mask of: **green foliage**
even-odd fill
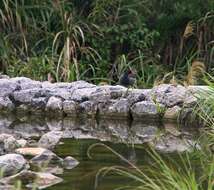
[[[187,2],[182,0],[178,0],[175,2],[171,0],[153,0],[149,1],[133,0],[111,0],[107,1],[101,0],[76,0],[72,1],[66,0],[43,0],[45,1],[35,0],[30,1],[24,0],[2,0],[0,7],[0,70],[5,73],[14,76],[24,75],[36,79],[42,80],[47,79],[49,74],[57,81],[71,81],[79,79],[89,80],[93,82],[98,83],[103,80],[113,83],[117,82],[121,72],[129,66],[137,71],[138,86],[143,87],[151,87],[157,78],[164,75],[164,73],[173,72],[177,78],[181,78],[187,70],[190,60],[194,61],[196,59],[202,60],[206,65],[209,72],[212,68],[214,47],[212,42],[214,15],[213,16],[214,5],[213,0],[191,0]],[[189,26],[191,34],[183,35],[186,27]],[[192,20],[192,25],[187,24]]]

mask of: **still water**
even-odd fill
[[[115,120],[108,120],[110,119],[96,121],[96,120],[84,118],[84,119],[63,118],[56,120],[53,118],[51,119],[35,117],[31,118],[25,116],[17,117],[12,117],[6,116],[0,118],[0,133],[12,134],[17,137],[30,140],[34,139],[38,140],[43,134],[53,130],[58,130],[63,132],[63,139],[59,145],[55,148],[54,152],[59,156],[63,158],[67,156],[71,156],[78,160],[81,164],[70,170],[64,170],[62,174],[56,174],[63,179],[63,182],[48,188],[48,190],[112,190],[126,185],[130,185],[134,182],[130,180],[112,173],[103,177],[99,176],[96,178],[97,173],[104,167],[113,166],[121,166],[130,167],[130,166],[104,147],[99,146],[92,149],[91,152],[92,158],[87,157],[87,152],[90,146],[100,142],[107,145],[131,162],[139,167],[152,164],[152,162],[147,152],[147,145],[150,144],[154,146],[156,150],[164,154],[169,154],[174,157],[176,155],[172,152],[188,150],[194,144],[197,137],[195,128],[191,129],[191,128],[186,129],[178,126],[172,123],[155,123],[135,122]]]
[[[98,176],[98,181],[96,181],[96,175],[99,170],[100,169],[107,166],[111,166],[120,165],[124,166],[129,167],[128,165],[104,147],[97,147],[91,150],[92,159],[87,156],[87,151],[90,146],[91,145],[98,142],[97,140],[82,139],[82,140],[68,139],[64,141],[64,144],[57,146],[56,151],[57,155],[62,157],[70,155],[77,159],[81,163],[71,170],[65,170],[63,174],[58,176],[63,178],[64,180],[63,182],[47,189],[52,190],[95,190],[93,189],[102,190],[109,190],[126,185],[129,185],[132,181],[123,177],[113,174],[112,173],[102,178]],[[139,145],[134,148],[132,146],[118,143],[118,144],[107,142],[103,142],[122,155],[127,159],[133,163],[138,165],[144,164],[148,162],[149,158],[145,151],[143,150],[143,146]]]

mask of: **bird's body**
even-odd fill
[[[131,70],[126,70],[128,71],[125,71],[122,75],[119,80],[119,84],[123,86],[128,88],[129,87],[134,85],[136,81],[135,75],[133,74]]]

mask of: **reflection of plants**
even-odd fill
[[[172,190],[170,189],[179,190],[212,190],[214,186],[213,180],[214,176],[214,157],[209,153],[197,152],[189,153],[185,153],[181,155],[175,160],[161,156],[157,152],[152,149],[148,152],[148,156],[150,156],[151,162],[149,165],[142,166],[142,168],[136,166],[129,161],[121,155],[113,150],[109,147],[103,144],[98,143],[93,145],[89,148],[88,153],[90,158],[90,152],[93,148],[97,146],[101,146],[105,147],[131,167],[115,166],[102,168],[97,172],[96,183],[100,176],[105,176],[112,172],[125,177],[129,178],[133,180],[135,185],[121,186],[120,189],[126,189],[157,190]]]

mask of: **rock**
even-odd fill
[[[45,151],[48,149],[37,147],[26,147],[24,148],[19,148],[15,150],[16,153],[26,156],[36,156],[40,155]]]
[[[16,104],[20,105],[18,104],[30,104],[33,98],[38,97],[39,97],[41,93],[41,89],[39,88],[30,88],[32,89],[28,89],[17,91],[16,90],[13,94],[13,98],[16,103]]]
[[[0,79],[0,97],[8,96],[12,94],[14,91],[19,89],[20,88],[17,83],[14,82],[9,79]]]
[[[118,100],[113,100],[106,102],[98,104],[99,116],[103,117],[120,118],[129,118],[130,114],[130,109],[129,111],[130,105],[127,99],[123,98],[122,98]]]
[[[40,112],[43,114],[45,110],[48,99],[47,97],[39,97],[37,98],[32,98],[30,104],[29,108],[31,112],[35,113],[36,115],[39,111]]]
[[[49,149],[53,149],[59,142],[63,135],[63,132],[59,131],[53,131],[49,132],[43,135],[40,139],[38,143],[38,146]]]
[[[64,168],[67,169],[71,169],[77,166],[79,163],[76,159],[70,156],[68,156],[64,159],[63,164]]]
[[[0,79],[10,79],[10,77],[8,75],[0,74]]]
[[[135,103],[147,100],[147,101],[150,100],[151,93],[151,89],[129,89],[127,95],[127,97],[126,97],[128,100],[131,106],[132,105]]]
[[[187,95],[187,89],[184,87],[180,85],[165,84],[161,84],[161,85],[154,87],[152,91],[153,91],[153,94],[154,98],[157,102],[162,104],[166,106],[167,107],[172,107],[176,105],[182,105],[184,102]]]
[[[83,114],[93,117],[95,117],[97,113],[97,104],[92,101],[85,101],[81,103],[80,103],[77,110],[78,114]]]
[[[19,181],[20,180],[25,187],[32,189],[36,188],[35,187],[39,189],[44,189],[51,186],[61,182],[63,181],[62,179],[53,175],[53,174],[41,172],[36,172],[25,170],[15,175],[1,179],[0,181],[1,183],[15,185],[17,181]]]
[[[181,110],[182,109],[178,106],[173,106],[175,107],[169,108],[167,109],[164,115],[164,119],[167,120],[175,120],[175,122],[178,118],[179,114]]]
[[[48,101],[46,106],[46,110],[48,113],[51,112],[58,113],[62,112],[63,104],[62,99],[57,97],[51,96],[53,97],[50,97]]]
[[[41,167],[48,167],[49,164],[57,164],[57,163],[61,164],[63,163],[63,159],[59,157],[51,151],[50,150],[46,150],[44,151],[40,154],[34,157],[30,160],[30,164],[34,166]]]
[[[24,77],[14,77],[16,78],[11,78],[11,81],[13,81],[17,83],[18,83],[22,90],[36,88],[41,88],[42,86],[40,81],[34,81],[28,78]]]
[[[92,92],[90,96],[90,100],[91,100],[96,103],[100,103],[108,101],[111,99],[116,99],[122,97],[127,91],[128,90],[124,87],[120,86],[114,86],[107,85],[103,86],[97,87],[95,92]]]
[[[20,146],[16,139],[11,135],[7,134],[0,134],[0,153],[1,155],[7,153],[13,152],[14,150]]]
[[[22,155],[16,154],[5,154],[7,155],[0,156],[0,170],[3,171],[3,176],[5,176],[12,175],[17,173],[21,170],[26,166],[26,161]]]
[[[85,81],[79,80],[81,81],[77,81],[70,83],[71,87],[76,89],[91,88],[96,87],[96,86]]]
[[[10,112],[14,110],[15,109],[15,105],[13,103],[9,98],[10,97],[5,96],[7,97],[0,97],[0,111],[4,111],[8,112],[9,111]]]
[[[27,140],[23,139],[19,139],[21,140],[17,140],[17,142],[18,146],[23,148],[24,147],[27,145]]]
[[[69,116],[76,116],[77,112],[77,103],[75,101],[71,100],[65,100],[63,103],[63,109],[64,113],[65,113]]]
[[[74,89],[74,92],[72,93],[71,100],[78,102],[83,102],[89,100],[92,93],[96,91],[96,88],[92,87],[94,88],[89,87],[91,88],[84,88],[78,89]]]
[[[143,102],[138,102],[131,107],[131,113],[134,119],[144,119],[142,120],[152,119],[156,118],[156,119],[160,117],[160,113],[158,109],[158,107],[155,103],[148,101],[141,101]]]

